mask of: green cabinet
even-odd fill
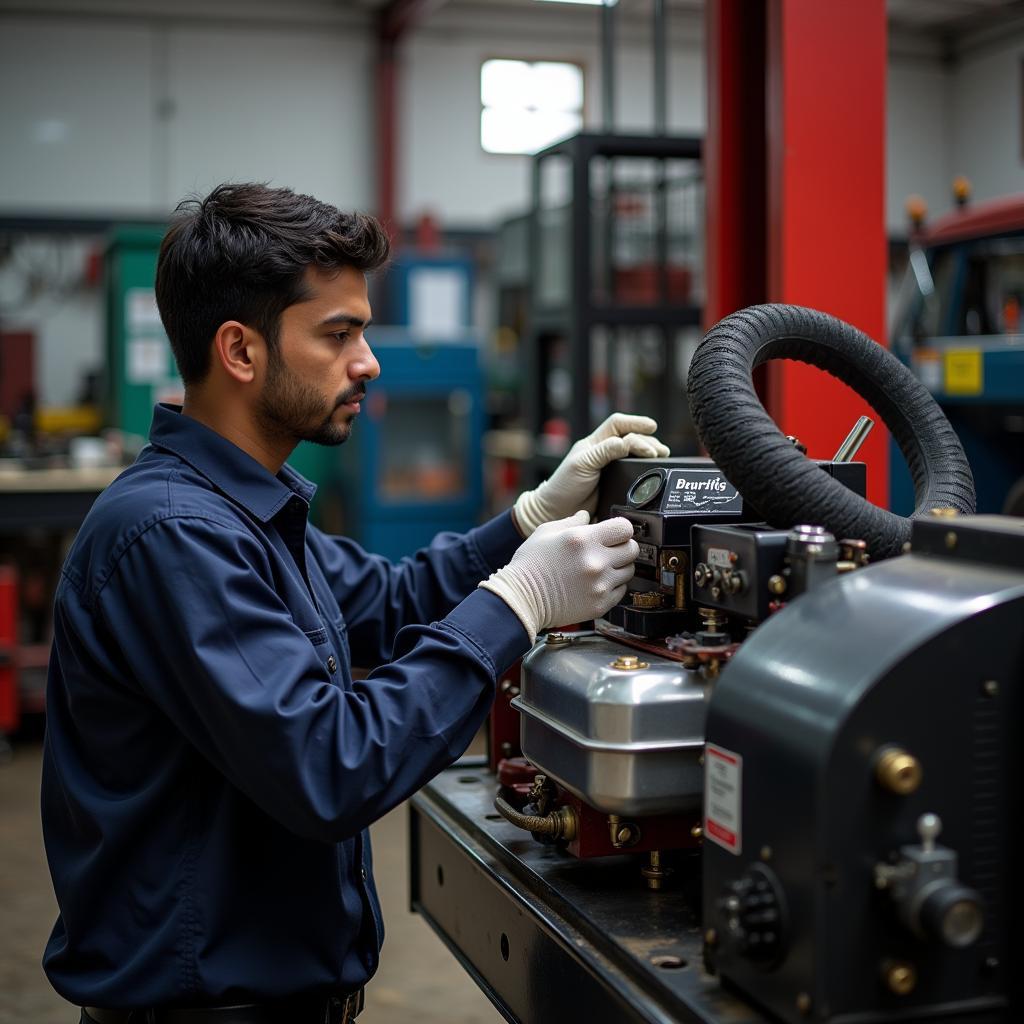
[[[157,308],[154,287],[158,251],[166,226],[119,226],[110,235],[106,251],[107,357],[106,361],[105,418],[108,425],[142,437],[148,436],[154,404],[161,401],[182,402],[183,388]]]

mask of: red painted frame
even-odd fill
[[[884,0],[859,0],[857,4],[823,3],[818,0],[720,0],[707,6],[708,81],[707,192],[707,316],[709,324],[740,307],[758,301],[795,303],[822,309],[854,324],[884,344],[887,242],[884,209],[886,18]],[[866,405],[849,389],[810,367],[787,361],[768,365],[766,405],[785,433],[798,435],[813,457],[830,458]],[[868,464],[868,497],[879,506],[888,503],[888,433],[878,424],[859,456]]]

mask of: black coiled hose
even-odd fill
[[[851,387],[873,407],[891,432],[907,462],[915,485],[915,518],[934,508],[951,508],[963,513],[975,512],[974,481],[960,441],[930,393],[902,363],[861,331],[833,316],[800,306],[774,304],[749,307],[723,319],[709,331],[695,352],[688,374],[689,405],[703,444],[731,483],[776,527],[788,527],[804,521],[824,526],[837,536],[864,539],[874,559],[899,554],[910,535],[910,520],[869,503],[817,468],[791,444],[764,409],[754,389],[752,373],[757,366],[773,358],[794,359],[821,368]]]

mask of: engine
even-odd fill
[[[624,601],[591,627],[546,634],[502,688],[492,746],[500,787],[495,806],[507,819],[578,858],[634,853],[642,883],[654,889],[674,884],[672,872],[700,880],[706,970],[781,1021],[1011,1020],[1021,998],[1012,967],[1021,953],[1011,920],[1017,883],[1010,869],[1011,824],[1021,785],[1012,733],[1024,654],[1024,521],[973,516],[973,485],[958,441],[928,393],[894,358],[847,324],[797,307],[757,307],[723,320],[699,348],[690,371],[689,403],[711,459],[623,460],[604,472],[599,514],[629,518],[641,552]],[[795,438],[783,437],[756,400],[750,374],[759,361],[782,356],[817,364],[854,387],[880,413],[908,461],[919,500],[912,521],[873,507],[865,499],[865,466],[852,460],[869,422],[860,422],[832,461],[808,461]]]

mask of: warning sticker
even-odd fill
[[[739,754],[708,744],[705,750],[705,837],[732,853],[737,855],[741,853],[741,801],[742,758]]]

